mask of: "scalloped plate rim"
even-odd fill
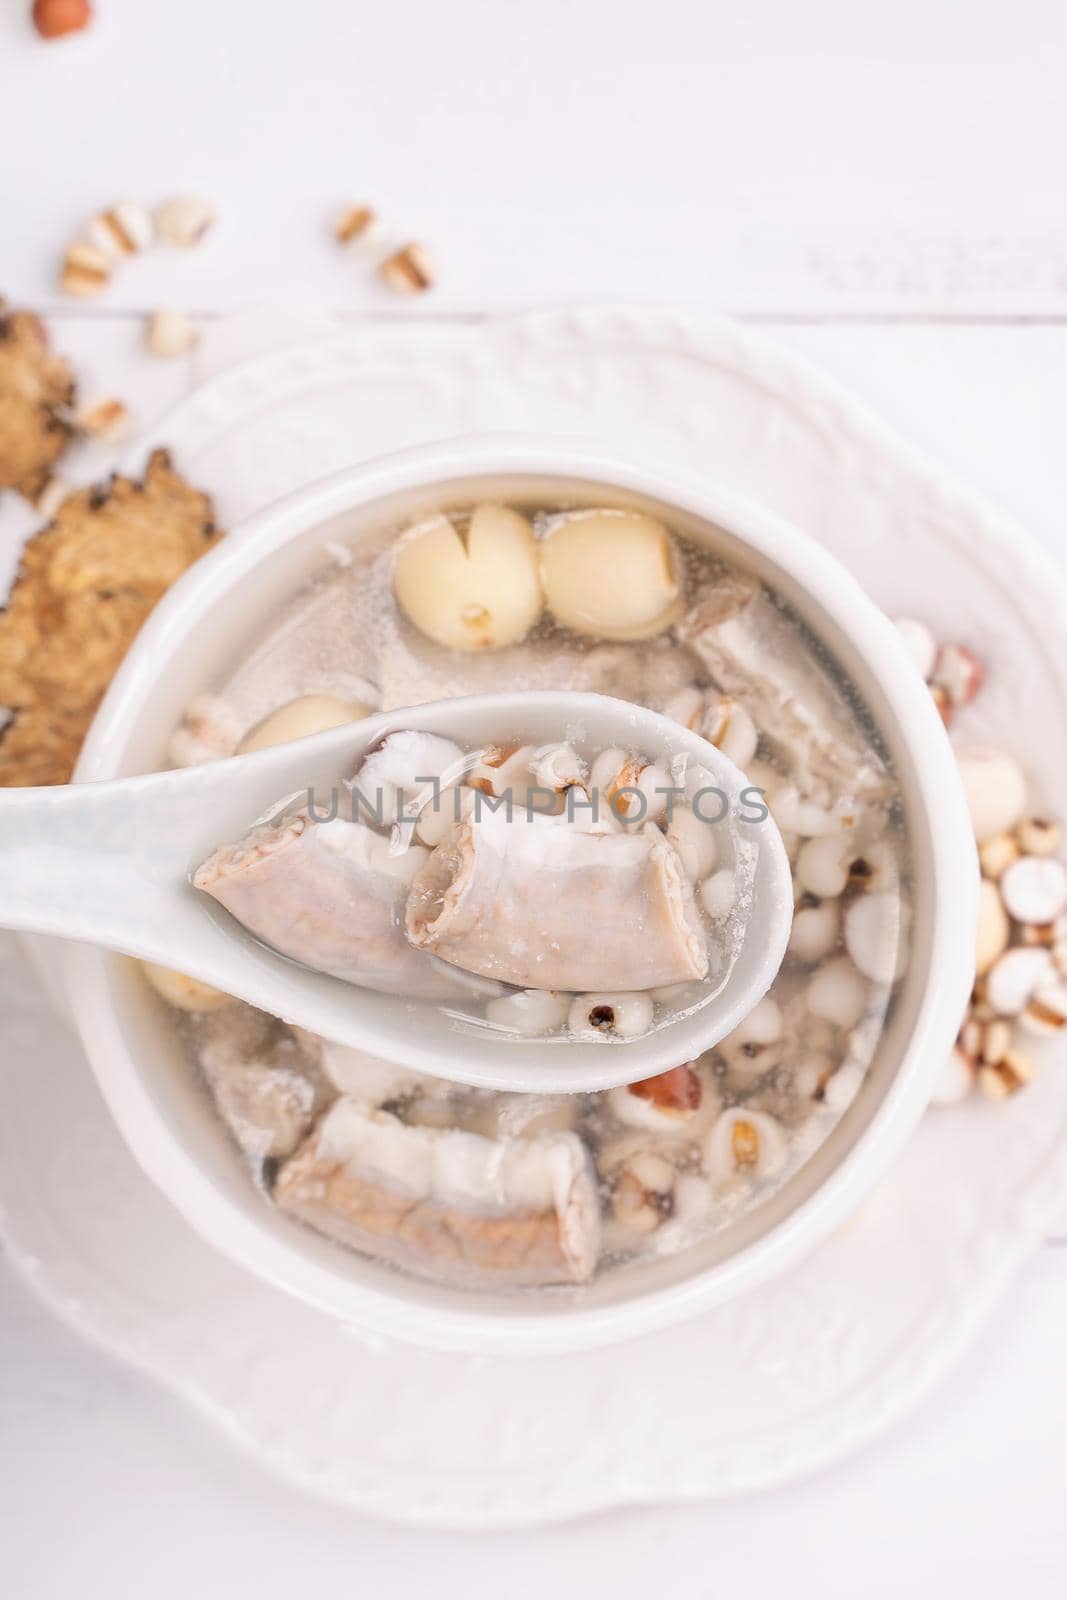
[[[983,1243],[982,1271],[968,1276],[969,1291],[944,1303],[866,1389],[858,1409],[845,1394],[830,1429],[822,1428],[815,1447],[775,1449],[741,1472],[714,1472],[702,1481],[698,1462],[667,1483],[662,1471],[646,1482],[623,1462],[607,1479],[555,1497],[543,1483],[535,1494],[523,1475],[497,1474],[492,1481],[506,1492],[482,1498],[473,1508],[386,1504],[389,1491],[369,1493],[307,1468],[260,1436],[246,1417],[183,1376],[173,1362],[157,1361],[127,1333],[107,1326],[100,1308],[56,1289],[47,1276],[47,1264],[18,1246],[7,1205],[0,1201],[0,1232],[10,1261],[33,1293],[71,1328],[192,1406],[249,1456],[280,1479],[337,1504],[404,1524],[462,1529],[533,1526],[626,1506],[713,1499],[788,1483],[833,1464],[875,1438],[894,1420],[918,1406],[954,1365],[994,1311],[1010,1278],[1042,1242],[1067,1193],[1067,1150],[1030,1185],[1023,1201]],[[532,312],[520,317],[431,326],[447,344],[532,336],[586,340],[610,333],[655,346],[669,338],[724,366],[741,355],[749,378],[767,366],[777,395],[799,392],[834,411],[834,426],[861,444],[867,440],[920,478],[930,499],[982,525],[986,551],[995,550],[1040,586],[1042,602],[1067,627],[1067,578],[1037,539],[1011,517],[956,480],[819,367],[742,325],[667,308],[594,308]],[[375,358],[375,350],[420,341],[425,330],[409,323],[348,329],[250,357],[209,379],[170,411],[135,448],[138,461],[169,432],[171,449],[182,427],[197,424],[204,408],[247,386],[254,373],[350,346],[360,366]],[[964,539],[951,516],[942,531]],[[790,1437],[802,1424],[790,1423]]]

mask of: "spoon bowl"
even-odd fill
[[[410,729],[452,738],[465,749],[491,743],[543,744],[565,738],[590,751],[620,745],[719,791],[724,814],[745,816],[747,777],[709,742],[657,713],[601,695],[519,691],[452,699],[386,713],[269,749],[196,767],[111,782],[0,792],[0,922],[9,927],[95,943],[187,974],[317,1034],[377,1057],[470,1085],[514,1091],[563,1092],[599,1090],[647,1078],[699,1055],[736,1027],[765,993],[781,964],[792,923],[792,883],[785,847],[770,814],[741,823],[752,891],[735,958],[723,980],[637,1038],[519,1037],[490,1026],[463,1011],[362,987],[300,965],[261,944],[190,881],[195,870],[219,844],[238,837],[285,797],[338,786],[388,734]]]

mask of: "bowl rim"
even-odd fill
[[[247,518],[177,581],[146,621],[100,705],[81,752],[75,782],[113,777],[127,731],[148,703],[176,640],[265,555],[322,522],[390,494],[487,475],[585,479],[658,500],[724,529],[800,586],[862,654],[897,725],[901,745],[912,758],[912,781],[929,842],[937,902],[954,910],[933,919],[929,964],[914,1024],[883,1100],[835,1167],[806,1199],[754,1241],[679,1282],[617,1304],[586,1307],[555,1301],[550,1317],[515,1302],[515,1312],[481,1309],[474,1294],[468,1306],[445,1308],[419,1296],[419,1281],[406,1276],[403,1297],[328,1268],[273,1231],[268,1207],[254,1221],[225,1197],[154,1106],[128,1045],[107,979],[109,956],[87,945],[66,947],[62,975],[78,1030],[108,1108],[142,1169],[209,1243],[267,1281],[364,1330],[434,1348],[489,1353],[549,1353],[593,1347],[649,1332],[723,1302],[783,1271],[830,1233],[859,1203],[901,1148],[928,1102],[937,1071],[954,1038],[973,979],[971,944],[958,933],[977,917],[978,870],[969,817],[952,751],[935,707],[894,626],[837,559],[791,522],[727,488],[691,474],[622,462],[600,447],[538,435],[482,435],[447,439],[373,459],[305,485]]]

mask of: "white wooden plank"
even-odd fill
[[[1067,311],[1067,215],[1062,204],[1067,16],[1055,0],[1020,0],[1011,7],[901,0],[890,11],[840,0],[765,0],[732,8],[666,0],[652,11],[640,0],[544,0],[533,10],[469,0],[459,9],[421,0],[398,7],[352,7],[347,0],[234,0],[166,6],[107,0],[87,35],[48,46],[37,40],[15,0],[0,13],[0,75],[6,291],[37,300],[49,290],[57,253],[88,211],[128,193],[153,200],[178,187],[214,195],[224,219],[211,243],[187,257],[161,253],[127,268],[108,303],[143,307],[162,300],[208,309],[273,298],[340,309],[392,304],[365,268],[338,255],[323,226],[336,200],[368,198],[404,233],[424,238],[441,260],[435,307],[460,311],[609,296],[690,300],[733,311]]]

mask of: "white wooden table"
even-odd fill
[[[138,350],[141,314],[164,302],[205,315],[271,301],[348,318],[468,316],[574,299],[678,300],[756,320],[825,366],[1067,556],[1067,210],[1063,202],[1067,18],[1055,0],[975,7],[972,0],[856,6],[845,0],[762,0],[732,8],[686,0],[545,0],[527,9],[476,0],[372,8],[341,1],[98,1],[99,23],[86,37],[46,48],[26,29],[19,0],[0,11],[0,291],[45,310],[91,391],[120,393],[147,424],[189,387],[188,363],[151,361]],[[966,1588],[978,1600],[1024,1583],[1032,1597],[1064,1593],[1061,1489],[1066,1473],[1067,1217],[951,1381],[915,1418],[861,1458],[789,1491],[709,1509],[651,1510],[539,1534],[478,1538],[393,1531],[302,1500],[266,1479],[166,1397],[60,1329],[0,1262],[0,1521],[4,1591],[22,1596],[252,1592],[270,1598],[316,1591],[543,1593],[724,1595],[782,1590],[833,1597]],[[154,200],[178,189],[212,195],[223,219],[209,246],[189,257],[160,254],[130,265],[102,300],[75,306],[52,293],[56,256],[88,212],[126,194]],[[345,197],[373,202],[403,236],[422,238],[440,262],[440,287],[418,304],[397,300],[333,247],[324,229],[333,205]]]

